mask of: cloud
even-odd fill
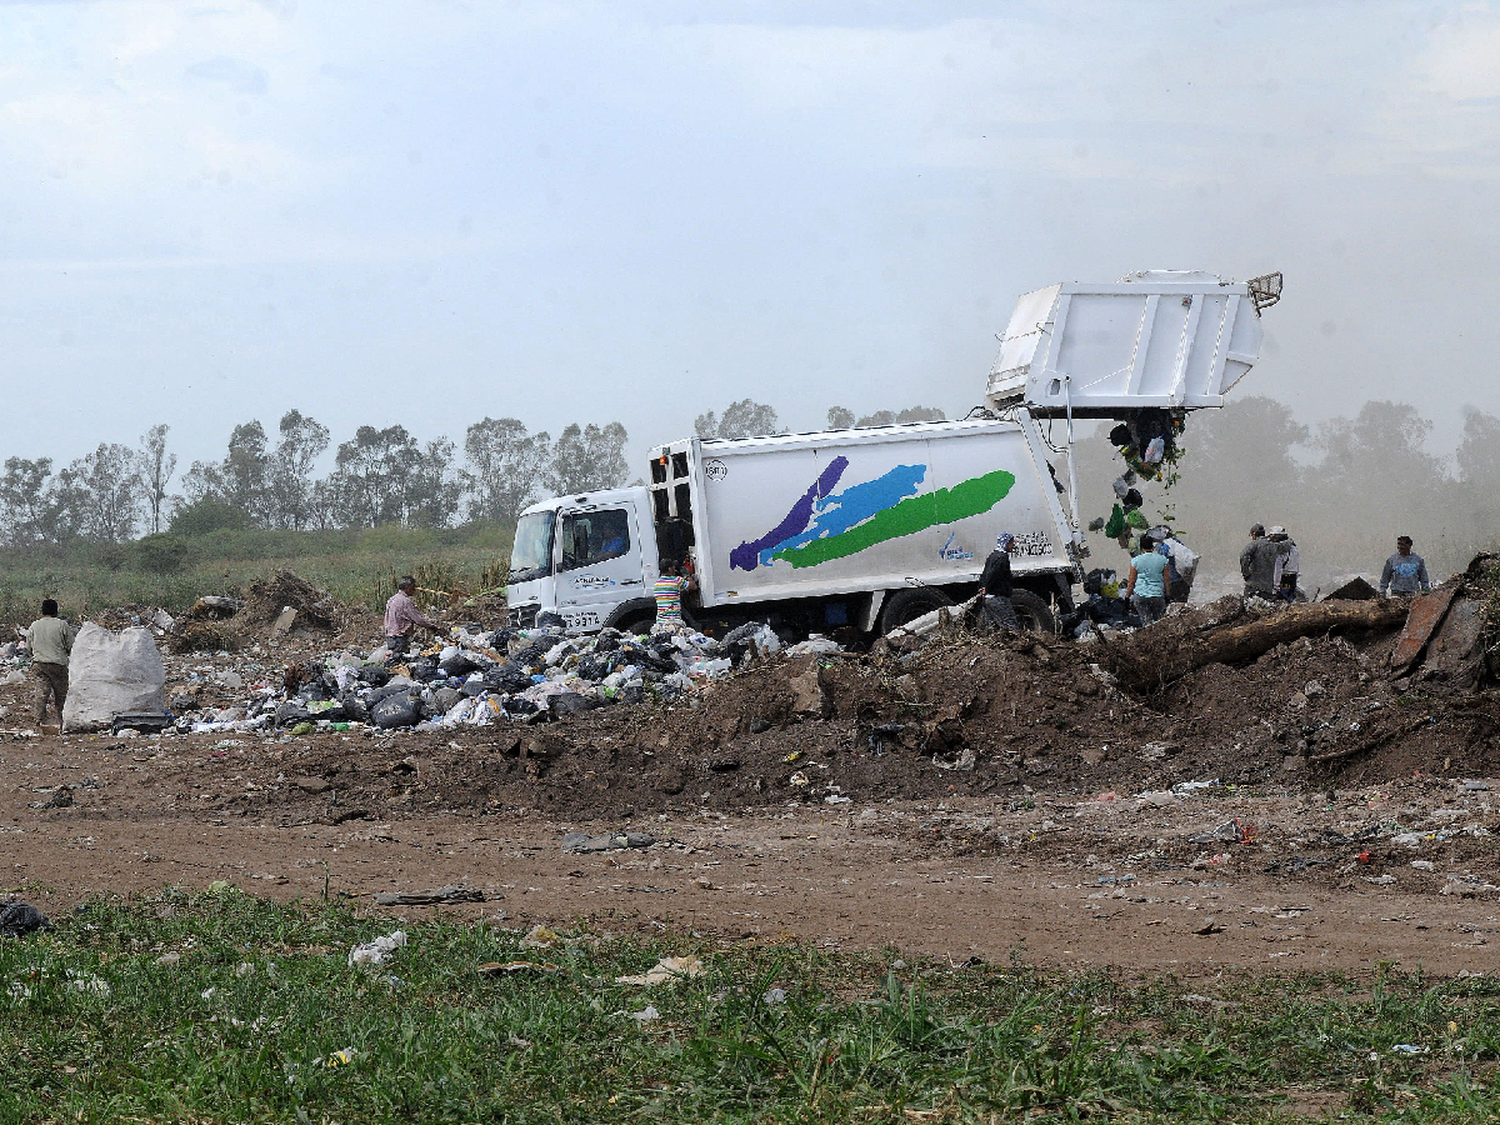
[[[186,68],[186,73],[211,81],[222,82],[235,92],[250,94],[266,94],[268,87],[266,70],[245,61],[220,56],[216,58],[197,63]]]

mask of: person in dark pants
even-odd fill
[[[393,660],[399,660],[405,656],[416,628],[421,627],[435,633],[441,632],[443,628],[420,612],[411,596],[417,587],[413,576],[407,575],[399,579],[397,591],[387,602],[384,623],[385,642]]]
[[[996,539],[996,547],[987,558],[979,582],[978,596],[983,607],[985,619],[992,628],[1019,631],[1020,625],[1012,600],[1013,589],[1010,554],[1014,544],[1014,535],[1002,532]]]
[[[49,598],[42,602],[42,616],[30,625],[25,636],[36,676],[35,703],[38,725],[45,724],[49,698],[54,698],[60,727],[68,689],[68,665],[73,637],[68,623],[59,617],[57,601]]]
[[[1161,619],[1165,612],[1167,587],[1169,581],[1168,558],[1157,551],[1155,541],[1148,535],[1140,537],[1140,553],[1132,559],[1128,576],[1127,597],[1139,616],[1144,627]]]

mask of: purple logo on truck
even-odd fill
[[[758,564],[761,551],[774,548],[784,540],[805,531],[811,521],[815,501],[828,495],[838,483],[849,462],[847,457],[840,455],[832,460],[814,483],[794,505],[783,520],[773,529],[756,540],[743,543],[730,552],[731,567],[748,571],[753,570]]]

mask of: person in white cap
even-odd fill
[[[1011,571],[1010,553],[1014,545],[1014,535],[1004,532],[997,536],[996,547],[987,558],[979,582],[978,594],[986,619],[992,627],[1019,630],[1020,626],[1011,598],[1013,590]]]
[[[1297,546],[1284,527],[1278,525],[1271,528],[1266,537],[1276,545],[1277,553],[1273,574],[1273,587],[1276,597],[1289,603],[1296,602],[1300,565],[1300,554]]]

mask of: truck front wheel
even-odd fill
[[[1056,632],[1055,620],[1046,601],[1036,594],[1027,590],[1017,589],[1012,592],[1011,600],[1022,627],[1028,630],[1049,634]]]
[[[932,587],[910,587],[895,591],[887,599],[880,615],[880,634],[885,634],[939,608],[952,606],[954,601],[940,590]]]
[[[618,605],[605,621],[605,626],[617,629],[626,634],[637,635],[648,633],[655,621],[656,607],[654,599],[637,599]]]

